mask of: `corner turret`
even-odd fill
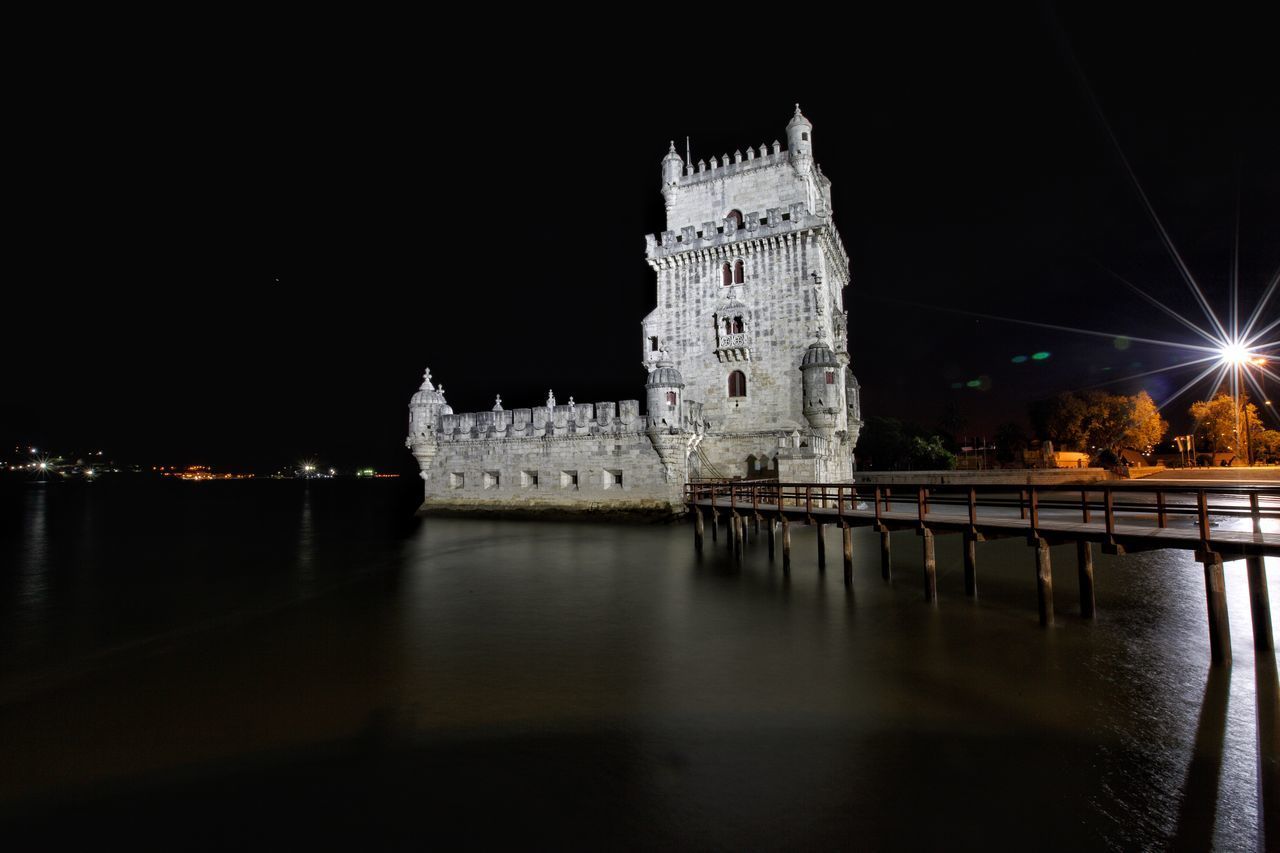
[[[833,352],[825,342],[815,340],[806,351],[800,367],[803,378],[803,414],[817,434],[829,439],[838,425],[838,416],[840,404],[840,387],[838,376],[841,368]]]
[[[406,440],[406,447],[410,449],[419,463],[423,479],[429,479],[429,469],[438,449],[437,430],[440,417],[445,414],[452,414],[452,409],[446,404],[442,389],[437,391],[431,381],[431,373],[428,368],[424,373],[423,383],[411,399],[409,406],[410,411],[409,434]]]
[[[648,430],[652,432],[669,433],[679,432],[682,425],[682,398],[684,383],[681,374],[664,354],[648,376],[646,384],[646,399]]]
[[[794,115],[786,127],[788,139],[788,149],[793,159],[800,156],[812,156],[812,125],[802,113],[797,102]]]
[[[662,179],[664,188],[678,183],[684,169],[684,164],[674,148],[674,141],[671,141],[669,151],[662,161]]]

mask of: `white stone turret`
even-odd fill
[[[669,151],[662,161],[662,179],[664,188],[678,183],[684,169],[684,164],[674,147],[674,140],[670,144]]]
[[[842,405],[841,397],[840,364],[827,344],[819,340],[810,344],[803,357],[800,368],[803,376],[803,414],[818,435],[830,439],[838,426],[840,409]]]
[[[788,139],[788,149],[793,159],[800,157],[812,157],[812,125],[806,117],[801,113],[799,104],[796,104],[795,114],[786,127]]]
[[[429,479],[429,468],[438,450],[437,428],[441,415],[453,413],[443,396],[443,388],[436,390],[431,381],[431,373],[428,368],[424,373],[423,383],[411,399],[409,406],[410,411],[409,434],[406,440],[406,444],[420,464],[422,479]]]
[[[675,369],[674,364],[664,356],[649,374],[646,384],[647,428],[650,432],[669,433],[678,432],[682,429],[683,393],[684,383],[680,373]]]

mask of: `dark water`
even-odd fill
[[[832,567],[819,575],[812,529],[794,528],[794,570],[787,580],[759,542],[736,567],[720,541],[697,559],[689,526],[582,525],[414,518],[416,482],[93,483],[0,486],[0,832],[48,846],[71,840],[166,848],[319,846],[784,849],[839,846],[863,849],[1260,849],[1260,755],[1275,745],[1275,659],[1254,663],[1243,562],[1226,565],[1235,667],[1210,676],[1201,567],[1181,552],[1096,558],[1098,620],[1079,619],[1073,547],[1053,549],[1058,626],[1045,632],[1036,623],[1033,552],[1016,539],[979,545],[979,600],[965,599],[958,539],[939,538],[939,607],[923,603],[918,538],[895,534],[895,581],[881,581],[876,537],[856,532],[853,589],[840,576],[838,533],[828,531]],[[1270,560],[1271,599],[1280,603],[1280,565]]]

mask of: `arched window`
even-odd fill
[[[738,229],[743,229],[743,217],[740,211],[735,209],[730,211],[726,217],[726,219],[733,219],[735,222]]]
[[[729,375],[728,382],[728,392],[730,398],[738,398],[746,396],[746,377],[742,371],[734,371]]]
[[[724,330],[725,334],[732,334],[732,322],[730,318],[726,317],[724,320]]]
[[[825,372],[825,383],[829,385],[835,384],[835,372],[829,370]]]
[[[732,284],[732,272],[730,264],[727,261],[722,268],[722,282],[723,286],[728,286]]]
[[[739,334],[744,332],[743,318],[740,316],[733,317],[732,329],[732,333]]]
[[[744,266],[743,261],[739,259],[735,262],[733,271],[734,279],[734,283],[741,284],[744,282]]]
[[[673,391],[666,392],[666,397],[667,405],[674,407],[677,402],[677,393]]]

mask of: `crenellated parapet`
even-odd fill
[[[705,222],[700,226],[685,226],[679,232],[669,230],[657,235],[646,235],[646,257],[655,269],[660,265],[658,261],[691,252],[707,252],[722,248],[741,254],[745,245],[819,229],[829,229],[834,233],[830,218],[811,213],[804,202],[796,202],[787,207],[768,208],[763,215],[756,211],[745,214],[740,228],[735,217],[729,217],[719,222]],[[838,234],[834,239],[839,242]]]
[[[722,179],[774,166],[790,163],[790,154],[776,139],[771,146],[761,144],[758,150],[748,145],[745,154],[740,148],[731,156],[726,153],[719,158],[712,156],[709,161],[699,160],[697,164],[687,164],[684,168],[684,174],[675,179],[674,186],[687,187],[713,180]]]
[[[444,415],[440,417],[436,434],[437,440],[443,442],[457,442],[530,438],[543,439],[579,436],[642,434],[649,428],[648,419],[641,415],[639,400],[626,400],[617,402],[583,403]],[[691,432],[702,428],[702,403],[686,401],[683,407],[683,429]]]

